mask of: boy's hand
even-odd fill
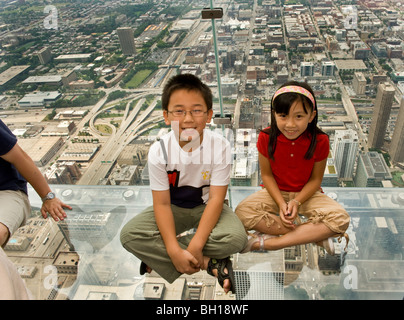
[[[170,257],[175,267],[178,272],[188,274],[192,274],[199,271],[200,270],[200,266],[197,259],[188,251],[183,249],[179,249],[179,250],[174,253],[175,254],[170,255]]]
[[[203,258],[203,254],[202,249],[199,249],[192,247],[192,240],[187,249],[188,253],[189,251],[198,262],[199,267],[200,266],[203,266],[204,261]]]

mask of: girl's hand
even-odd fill
[[[282,224],[287,228],[295,229],[295,225],[293,224],[294,218],[295,220],[296,215],[293,216],[293,211],[290,211],[289,206],[287,203],[285,203],[280,206],[280,213],[279,213]]]
[[[287,219],[293,221],[295,220],[298,214],[299,202],[297,201],[292,201],[294,200],[287,202],[288,212]]]

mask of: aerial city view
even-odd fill
[[[39,300],[164,299],[187,300],[294,299],[401,299],[404,295],[404,56],[404,4],[402,0],[113,0],[0,0],[0,118],[18,138],[18,143],[32,159],[57,195],[73,207],[66,220],[57,222],[43,218],[39,212],[41,201],[30,188],[32,218],[11,237],[4,250],[17,269],[34,298]],[[164,122],[161,99],[162,89],[172,76],[184,73],[194,74],[210,87],[214,95],[212,120],[206,128],[225,134],[232,147],[232,165],[229,190],[233,209],[244,198],[260,188],[261,176],[258,161],[257,141],[259,132],[270,125],[271,99],[278,87],[289,80],[306,81],[314,90],[318,107],[318,126],[329,135],[330,149],[322,185],[326,193],[344,205],[351,215],[348,250],[344,251],[345,243],[337,244],[338,252],[333,257],[313,243],[264,253],[250,253],[232,257],[238,281],[238,294],[225,294],[214,278],[201,271],[191,276],[184,275],[171,284],[154,273],[144,276],[139,275],[139,261],[123,249],[119,241],[119,232],[125,222],[151,204],[147,158],[150,146],[170,129]],[[221,14],[214,19],[201,15],[208,8]]]

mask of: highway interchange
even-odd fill
[[[106,95],[94,106],[80,123],[77,132],[87,123],[89,123],[89,129],[94,136],[99,136],[100,132],[96,128],[94,124],[96,118],[101,112],[105,112],[106,108],[102,108],[106,105],[108,94],[116,90],[123,90],[130,93],[130,98],[127,103],[123,119],[118,129],[111,125],[112,133],[106,139],[100,149],[91,161],[80,179],[77,183],[79,185],[96,185],[107,176],[113,167],[122,150],[132,141],[151,128],[155,127],[158,122],[162,120],[162,116],[150,116],[159,100],[164,86],[167,80],[173,76],[178,71],[174,68],[169,68],[162,66],[152,78],[141,89],[129,89],[113,88],[105,89]],[[198,40],[200,35],[208,29],[210,25],[210,21],[199,20],[190,31],[188,37],[183,40],[183,49],[173,50],[166,62],[166,66],[176,65],[180,65],[184,59],[187,51],[184,49],[195,44]],[[154,95],[154,99],[144,111],[139,112],[145,100],[145,96]],[[138,100],[134,108],[130,111],[130,105],[134,100]]]

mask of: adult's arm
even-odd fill
[[[51,190],[45,178],[29,156],[17,143],[7,154],[0,156],[5,160],[14,165],[14,166],[25,179],[29,182],[41,199],[45,197]],[[73,209],[70,206],[64,203],[58,198],[44,201],[41,208],[41,212],[44,218],[47,218],[47,212],[51,215],[55,221],[64,220],[67,216],[67,215],[63,208]]]

